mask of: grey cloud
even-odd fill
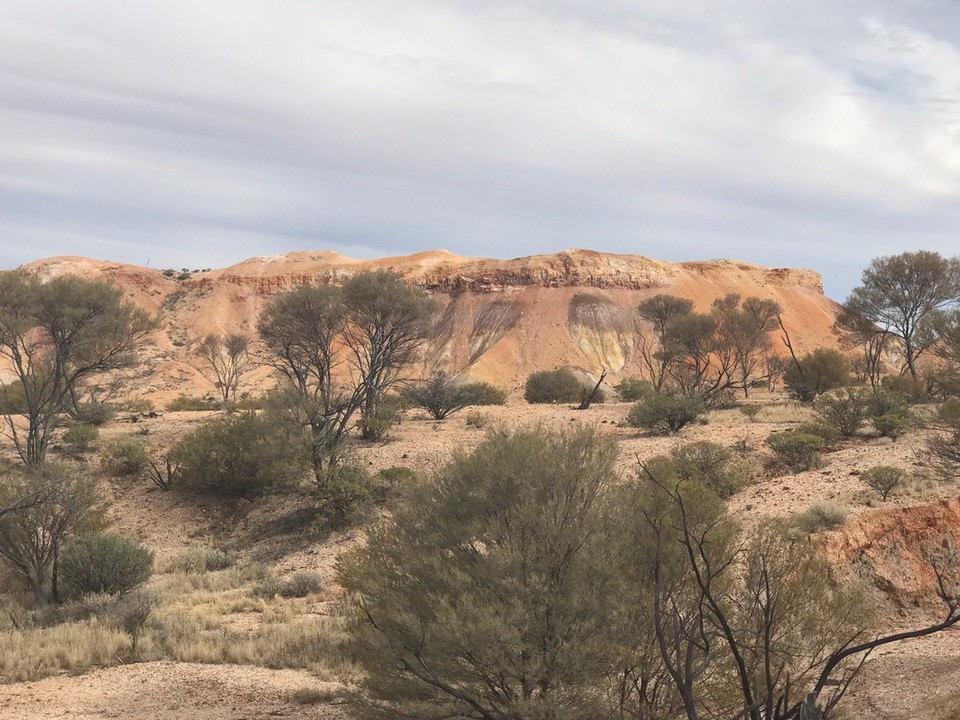
[[[945,28],[958,26],[960,9],[950,2],[689,2],[413,2],[400,5],[376,0],[270,3],[248,0],[167,3],[43,0],[27,4],[0,0],[6,21],[0,34],[0,267],[50,254],[78,254],[166,266],[222,266],[252,255],[325,248],[363,257],[441,247],[466,255],[514,256],[581,246],[677,260],[724,256],[767,264],[808,266],[823,271],[829,294],[844,296],[872,256],[922,247],[955,253],[959,186],[960,48]]]

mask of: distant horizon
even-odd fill
[[[642,257],[653,261],[679,264],[721,262],[741,263],[771,270],[783,269],[797,271],[812,271],[824,278],[823,273],[816,268],[810,267],[779,265],[766,265],[735,257],[723,257],[697,258],[686,260],[668,260],[641,253],[609,252],[580,247],[568,248],[554,252],[543,252],[507,257],[462,255],[443,248],[437,248],[402,254],[379,255],[372,257],[360,257],[347,255],[338,251],[319,249],[302,249],[285,251],[268,255],[254,255],[221,265],[192,265],[174,264],[156,265],[151,261],[147,264],[109,258],[101,258],[72,254],[68,254],[40,257],[3,270],[13,269],[60,258],[77,258],[105,264],[115,263],[160,272],[167,270],[183,271],[185,267],[187,272],[220,271],[254,260],[267,260],[287,255],[299,254],[304,255],[324,253],[332,253],[350,260],[356,260],[364,262],[374,262],[382,260],[401,259],[437,253],[445,253],[457,258],[465,260],[516,261],[536,257],[550,257],[573,252],[585,252],[603,255],[630,257]],[[824,282],[824,295],[829,298],[842,303],[849,293],[849,289],[842,297],[830,294]]]

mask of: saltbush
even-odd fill
[[[104,470],[113,476],[130,476],[138,474],[147,466],[149,459],[145,445],[140,441],[134,438],[117,438],[106,445],[101,454],[101,463]]]
[[[764,442],[774,453],[778,462],[795,472],[813,469],[818,465],[821,450],[826,446],[823,438],[794,430],[771,434]]]
[[[79,451],[84,451],[89,449],[97,439],[99,435],[98,427],[92,424],[82,423],[73,426],[64,433],[63,442],[68,445]]]
[[[930,401],[930,394],[927,379],[920,377],[915,377],[908,373],[901,375],[892,375],[881,378],[881,388],[898,393],[906,397],[910,404],[922,404]]]
[[[109,404],[101,402],[88,402],[78,404],[72,413],[73,419],[78,423],[99,426],[104,424],[111,420],[116,414],[114,407]]]
[[[880,495],[882,500],[886,501],[891,492],[903,485],[906,479],[906,473],[902,468],[890,466],[875,466],[863,472],[860,477],[863,482],[873,489]]]
[[[749,462],[737,458],[727,449],[718,444],[707,441],[697,441],[676,447],[671,451],[670,456],[677,477],[684,480],[692,480],[700,482],[711,488],[721,499],[729,498],[749,483],[754,477],[754,468]]]
[[[881,435],[895,439],[906,433],[911,424],[911,419],[908,398],[901,392],[881,387],[871,394],[868,403],[868,413],[875,430]]]
[[[423,408],[436,420],[441,421],[455,412],[468,406],[501,405],[506,402],[506,392],[486,382],[460,383],[441,372],[428,380],[408,389],[405,394],[415,406]]]
[[[649,381],[636,377],[627,377],[614,386],[621,400],[625,402],[634,402],[638,401],[654,392],[654,387]]]
[[[218,401],[212,398],[204,398],[185,395],[181,394],[167,404],[166,409],[172,412],[193,412],[215,410],[219,408]]]
[[[580,402],[585,391],[585,385],[568,369],[535,372],[528,376],[525,387],[524,398],[529,403],[557,403]],[[588,393],[592,388],[586,390]]]
[[[798,364],[790,362],[784,373],[784,384],[794,397],[803,402],[810,402],[823,392],[843,386],[849,381],[848,362],[838,350],[820,348],[799,359]]]
[[[806,511],[796,514],[792,520],[792,526],[803,532],[809,534],[824,530],[830,530],[841,526],[847,521],[847,511],[836,503],[832,501],[823,501],[811,505]]]
[[[90,594],[124,595],[150,578],[153,567],[153,553],[134,541],[115,535],[104,533],[90,533],[78,537],[65,544],[59,558],[59,576],[64,598],[73,599]]]
[[[703,403],[698,399],[662,392],[654,392],[636,403],[629,411],[626,421],[629,426],[645,429],[655,434],[666,434],[675,433],[688,424],[697,420],[705,411]]]
[[[822,395],[815,402],[815,412],[823,423],[834,428],[844,437],[849,437],[855,434],[862,426],[868,416],[869,400],[867,391],[848,388]]]
[[[169,454],[171,461],[178,465],[178,482],[175,488],[188,492],[225,498],[249,498],[261,495],[268,490],[297,484],[309,463],[308,446],[303,437],[302,429],[271,415],[258,416],[252,413],[243,413],[232,417],[217,419],[185,436],[174,445]]]

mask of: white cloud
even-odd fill
[[[769,3],[581,2],[345,1],[84,2],[0,0],[0,127],[0,267],[47,254],[86,254],[157,265],[222,265],[256,254],[327,248],[367,255],[443,247],[462,254],[508,256],[583,247],[677,259],[728,256],[776,265],[805,265],[824,271],[830,292],[844,294],[871,257],[923,246],[953,254],[960,211],[960,48],[947,30],[960,20],[960,9],[950,2]]]

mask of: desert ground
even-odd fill
[[[349,602],[334,580],[336,557],[364,539],[364,528],[383,511],[375,506],[358,522],[339,529],[318,531],[303,520],[303,495],[290,493],[229,505],[202,503],[174,491],[162,492],[142,473],[132,477],[109,477],[101,471],[97,450],[75,455],[59,444],[52,452],[78,471],[100,476],[110,497],[109,528],[141,542],[155,553],[157,570],[148,587],[162,599],[147,624],[138,663],[130,656],[127,637],[90,619],[51,629],[27,627],[18,619],[20,598],[7,595],[0,634],[0,715],[4,718],[196,718],[216,720],[286,716],[310,718],[350,718],[345,697],[357,671],[338,650]],[[619,439],[621,477],[628,482],[639,463],[686,441],[709,440],[735,450],[758,467],[757,481],[730,499],[728,508],[744,525],[800,511],[815,501],[831,499],[850,512],[846,526],[814,537],[842,568],[850,543],[867,548],[881,539],[870,538],[872,517],[897,512],[902,526],[909,525],[913,508],[947,508],[958,487],[926,476],[921,449],[924,430],[913,431],[895,441],[867,433],[840,442],[818,470],[783,475],[766,467],[765,437],[809,419],[811,411],[779,393],[755,393],[744,402],[762,407],[752,419],[737,408],[710,411],[704,423],[688,426],[675,436],[652,437],[624,425],[629,403],[609,402],[581,411],[558,405],[530,405],[515,395],[504,405],[475,409],[468,424],[465,410],[438,424],[420,410],[411,410],[382,443],[350,442],[351,460],[373,471],[402,465],[426,476],[442,467],[454,452],[472,449],[491,430],[538,424],[556,428],[574,423],[589,423]],[[960,633],[948,631],[937,636],[884,648],[868,661],[862,678],[844,701],[845,717],[902,720],[960,718]],[[887,592],[874,592],[889,627],[911,628],[936,616],[937,605],[892,563],[877,571]],[[101,429],[100,446],[122,436],[141,440],[155,455],[217,412],[169,412],[131,424],[122,415]],[[859,479],[863,470],[879,464],[906,467],[915,479],[884,502]],[[315,573],[320,583],[302,598],[271,597],[259,590],[268,577],[280,581],[303,572]],[[197,571],[182,560],[216,550],[230,555],[229,567]]]

